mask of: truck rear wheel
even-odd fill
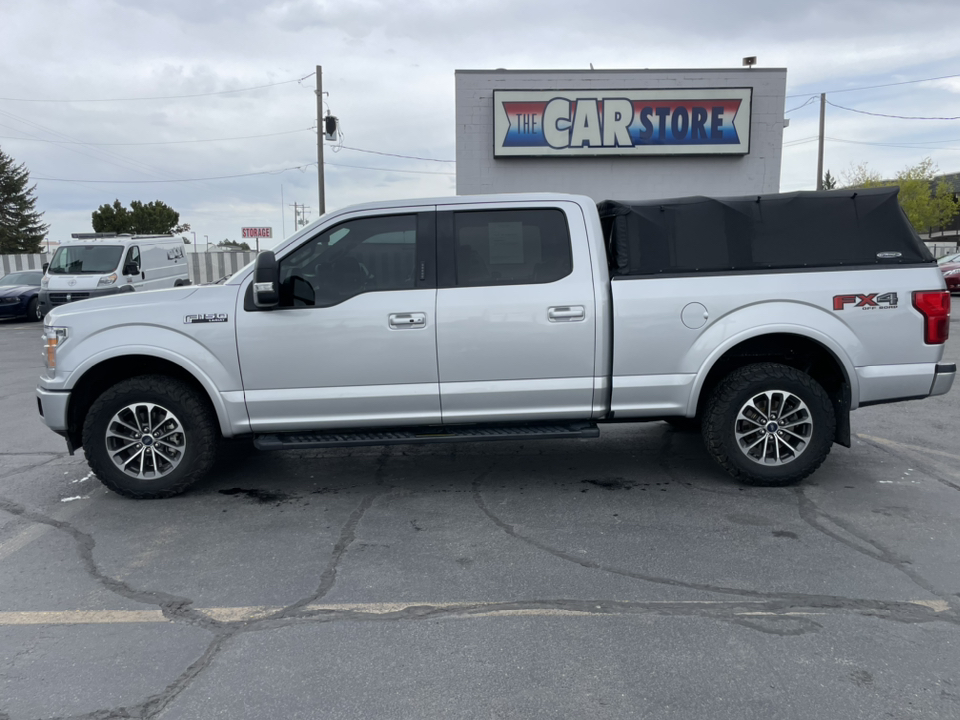
[[[797,483],[815,471],[828,455],[834,439],[836,423],[832,403],[823,388],[810,376],[789,366],[775,363],[758,363],[740,368],[726,377],[713,392],[703,416],[703,436],[708,451],[714,459],[732,475],[746,484],[765,486],[784,486]]]
[[[179,380],[160,375],[145,375],[124,380],[109,388],[92,404],[85,419],[82,438],[86,459],[96,475],[105,486],[122,495],[136,499],[165,498],[181,493],[207,473],[215,462],[219,433],[212,411],[194,389]]]

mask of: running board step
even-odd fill
[[[599,429],[595,423],[578,423],[574,424],[560,424],[513,426],[485,426],[399,429],[395,430],[323,432],[269,434],[255,435],[254,446],[261,450],[301,449],[364,446],[505,440],[562,439],[586,439],[599,437]]]

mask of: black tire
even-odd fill
[[[101,394],[91,406],[84,421],[82,437],[84,452],[90,467],[105,486],[121,495],[137,499],[167,498],[181,493],[204,476],[215,463],[220,436],[213,412],[197,391],[181,381],[163,375],[144,375],[121,381]]]
[[[746,484],[761,486],[785,486],[797,483],[815,471],[828,455],[835,437],[836,420],[831,400],[820,384],[807,374],[785,365],[767,362],[745,366],[732,372],[714,390],[703,415],[703,438],[709,454],[734,477]]]
[[[42,320],[42,317],[38,309],[39,303],[38,297],[34,297],[28,302],[26,319],[31,322],[36,322]]]

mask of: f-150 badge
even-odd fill
[[[844,310],[847,306],[866,310],[887,309],[893,309],[897,307],[898,301],[898,297],[896,292],[886,292],[888,293],[852,294],[836,295],[833,299],[833,309],[836,311]]]
[[[213,323],[228,322],[228,314],[220,313],[214,314],[196,314],[186,315],[184,319],[184,324]]]

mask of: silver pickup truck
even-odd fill
[[[212,468],[220,438],[250,437],[261,450],[506,439],[592,438],[601,423],[664,420],[701,426],[707,452],[731,474],[749,484],[782,485],[798,482],[822,464],[833,443],[850,446],[849,412],[861,406],[945,394],[952,386],[956,365],[941,363],[951,302],[941,274],[898,206],[895,188],[713,199],[700,197],[631,203],[552,194],[492,195],[367,204],[327,214],[222,283],[87,300],[52,309],[44,324],[46,370],[36,391],[45,424],[66,437],[70,452],[82,445],[90,466],[107,487],[133,498],[167,497],[183,491]]]

